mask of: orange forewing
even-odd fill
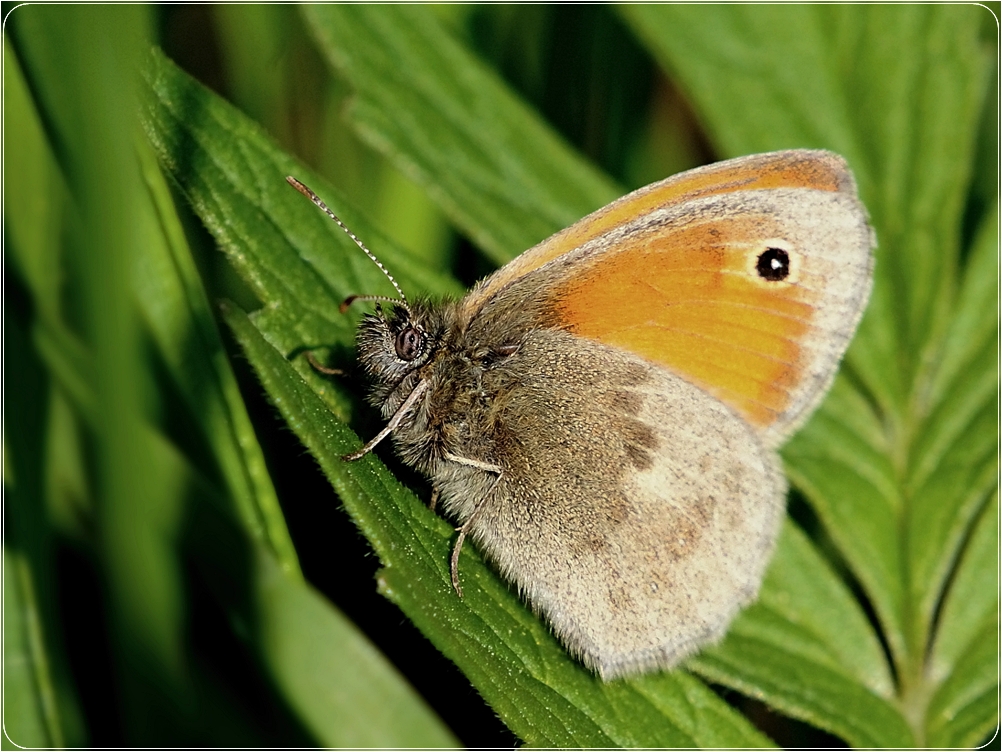
[[[803,377],[802,341],[810,326],[818,294],[796,284],[765,282],[749,271],[748,237],[771,237],[779,233],[765,218],[731,217],[665,232],[662,227],[641,231],[585,261],[552,292],[559,322],[572,332],[634,353],[662,365],[710,392],[759,428],[771,424],[789,404],[791,388]]]
[[[835,192],[848,189],[852,181],[838,157],[813,153],[781,152],[754,156],[712,165],[687,172],[636,191],[595,212],[522,254],[486,280],[486,284],[472,291],[467,300],[468,312],[472,315],[493,295],[509,283],[550,261],[619,226],[658,209],[707,196],[746,190],[785,188],[806,188]]]

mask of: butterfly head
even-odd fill
[[[414,304],[393,304],[385,308],[379,304],[375,312],[364,317],[358,327],[356,341],[358,359],[372,386],[370,399],[373,404],[391,412],[409,393],[420,379],[423,367],[429,364],[440,349],[448,326],[450,306],[417,300]]]

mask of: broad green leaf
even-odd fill
[[[904,576],[897,526],[904,504],[889,443],[881,430],[880,420],[864,397],[849,385],[848,379],[839,376],[826,400],[811,420],[783,450],[788,475],[795,486],[804,492],[858,578],[872,599],[886,637],[895,653],[901,654],[905,651]]]
[[[499,264],[617,197],[623,191],[580,158],[488,68],[446,32],[428,9],[403,6],[304,6],[303,12],[329,62],[351,84],[356,96],[348,115],[362,137],[394,161],[401,170],[422,186],[458,227]]]
[[[811,640],[824,649],[826,659],[831,667],[861,683],[878,698],[889,699],[893,693],[893,680],[886,655],[870,622],[851,592],[832,570],[810,540],[795,524],[788,522],[781,538],[777,552],[766,575],[760,600],[735,626],[736,632],[747,621],[749,633],[755,629],[754,615],[761,610],[783,618],[777,625],[810,635]],[[780,632],[769,636],[774,642],[783,643],[787,638]]]
[[[999,209],[996,196],[996,203],[988,209],[970,250],[961,286],[956,297],[956,308],[947,334],[940,344],[941,350],[921,393],[922,407],[928,414],[951,397],[953,385],[961,378],[961,372],[975,364],[998,329],[998,317],[991,315],[999,294],[997,275],[998,267]],[[915,474],[919,479],[929,472],[922,459],[923,451],[914,464],[921,470]]]
[[[998,725],[998,697],[999,693],[998,660],[998,644],[999,626],[997,614],[992,614],[992,618],[975,637],[957,662],[953,672],[943,683],[929,702],[927,733],[930,747],[972,747],[983,741]]]
[[[372,454],[355,463],[344,462],[340,456],[359,447],[358,438],[332,415],[323,402],[237,308],[228,309],[227,319],[273,401],[333,484],[348,511],[374,547],[384,567],[378,576],[381,592],[394,601],[446,656],[455,661],[510,727],[529,744],[545,746],[756,746],[767,743],[751,726],[700,683],[682,673],[653,676],[604,684],[569,656],[548,630],[470,548],[464,548],[459,569],[464,583],[464,599],[457,598],[451,587],[448,559],[454,533],[451,527],[396,481]]]
[[[970,539],[967,543],[955,576],[946,595],[939,620],[933,653],[929,665],[930,678],[937,682],[950,673],[959,660],[961,653],[976,642],[975,635],[996,616],[998,601],[998,569],[998,502],[997,494],[983,511]]]
[[[998,725],[998,645],[999,625],[996,613],[970,644],[956,665],[955,670],[944,682],[930,701],[927,713],[928,722],[927,733],[930,747],[972,747],[984,741]]]

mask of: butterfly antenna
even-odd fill
[[[400,297],[400,301],[393,300],[376,296],[352,296],[342,306],[353,300],[385,300],[395,303],[402,302],[404,308],[410,311],[406,298],[401,288],[394,278],[379,260],[351,230],[327,206],[311,189],[292,176],[287,176],[286,179],[289,184],[309,199],[330,217],[377,266],[393,286]]]

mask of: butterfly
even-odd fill
[[[387,421],[384,430],[346,460],[358,459],[389,436],[402,460],[427,475],[445,513],[460,524],[451,562],[452,582],[460,595],[459,551],[468,536],[551,627],[570,652],[606,680],[671,667],[722,636],[740,609],[755,600],[784,516],[787,485],[775,450],[809,417],[829,388],[866,305],[872,284],[874,235],[845,160],[828,151],[792,150],[743,157],[697,168],[632,192],[535,246],[483,280],[459,301],[408,300],[390,276],[400,298],[354,297],[380,304],[358,325],[357,357],[371,384],[370,399]],[[291,182],[341,224],[313,192],[291,177]]]

